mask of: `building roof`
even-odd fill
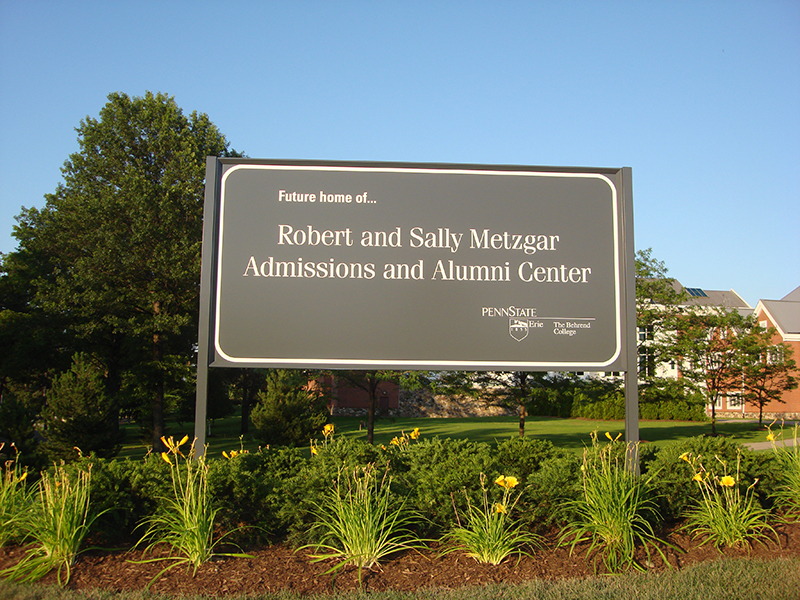
[[[794,301],[796,302],[800,301],[800,286],[797,287],[797,288],[785,296],[782,300],[785,301]]]
[[[710,290],[701,288],[685,287],[676,280],[673,280],[673,287],[678,291],[684,290],[688,294],[688,299],[681,304],[688,306],[696,306],[719,307],[730,309],[735,309],[744,314],[752,314],[752,307],[740,296],[732,289],[727,291],[719,290]]]
[[[794,340],[800,342],[800,301],[770,300],[760,300],[756,308],[756,314],[760,314],[763,310],[774,324],[784,341]]]

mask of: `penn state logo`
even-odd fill
[[[528,321],[515,318],[509,318],[509,333],[512,338],[519,342],[526,338],[529,332],[529,328]]]

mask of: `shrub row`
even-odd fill
[[[571,517],[560,508],[581,495],[581,457],[554,447],[551,442],[532,438],[513,438],[491,444],[444,438],[413,440],[404,435],[393,445],[380,448],[352,438],[334,438],[317,447],[314,454],[292,448],[265,449],[252,453],[230,453],[231,458],[210,459],[209,490],[218,509],[222,527],[229,530],[242,526],[248,539],[286,539],[295,544],[310,542],[313,507],[323,503],[326,491],[342,471],[369,464],[388,470],[393,492],[421,517],[420,535],[441,535],[455,523],[455,508],[463,515],[468,502],[480,502],[480,473],[492,479],[504,474],[516,476],[525,488],[518,506],[523,523],[535,532],[564,522]],[[745,488],[758,478],[756,489],[759,501],[766,507],[780,477],[780,466],[773,453],[755,453],[726,438],[697,437],[658,448],[643,446],[640,451],[642,474],[652,480],[652,488],[663,520],[677,520],[699,493],[688,464],[678,458],[685,452],[735,462],[741,452],[740,485]],[[121,544],[136,538],[135,525],[158,508],[159,499],[171,495],[169,465],[153,454],[142,460],[113,460],[87,457],[69,467],[77,470],[92,466],[92,498],[98,511],[109,509],[96,524],[102,543]]]
[[[530,415],[551,416],[562,418],[575,417],[608,420],[619,420],[625,417],[624,391],[621,387],[621,381],[612,379],[576,379],[571,377],[559,376],[549,380],[547,385],[533,390],[531,400],[527,407]],[[650,420],[678,420],[701,421],[707,420],[705,413],[705,401],[702,395],[692,391],[680,380],[655,380],[639,388],[639,418]]]

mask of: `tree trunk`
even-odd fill
[[[711,408],[711,422],[712,436],[717,436],[716,429],[716,403],[715,399],[712,399]]]
[[[123,435],[120,429],[120,404],[119,402],[122,383],[121,350],[121,342],[116,335],[112,341],[106,366],[107,370],[105,380],[105,388],[110,404],[107,426],[117,440],[122,441]]]
[[[370,445],[374,443],[374,433],[375,417],[377,401],[377,392],[378,382],[377,377],[371,376],[367,376],[367,383],[369,398],[369,402],[367,426],[367,441]]]
[[[529,394],[528,389],[528,373],[523,371],[518,373],[517,377],[519,382],[519,394],[520,392],[519,401],[519,436],[524,438],[525,432],[525,419],[527,415],[527,409],[526,402],[527,404]]]
[[[252,385],[251,379],[247,370],[243,370],[241,375],[242,383],[242,411],[240,425],[240,435],[244,435],[248,433],[249,429],[250,396]]]
[[[161,437],[165,436],[164,413],[164,400],[165,392],[164,377],[162,365],[163,359],[163,343],[160,332],[153,333],[153,360],[155,368],[155,378],[152,401],[153,419],[153,452],[161,452],[167,449],[161,441]],[[160,302],[156,301],[153,305],[154,314],[157,315],[161,313]]]

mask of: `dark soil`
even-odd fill
[[[430,549],[419,552],[406,552],[389,558],[377,568],[363,573],[363,588],[368,591],[389,590],[412,591],[425,586],[448,588],[495,583],[516,583],[534,579],[555,580],[593,575],[604,570],[586,555],[585,547],[578,547],[572,556],[566,548],[556,548],[552,536],[544,548],[518,561],[514,558],[498,566],[483,565],[457,551],[441,557],[441,549]],[[251,594],[289,590],[302,594],[349,591],[359,589],[358,573],[355,568],[347,568],[334,575],[325,573],[334,563],[312,563],[309,550],[294,551],[283,544],[248,550],[255,558],[219,558],[202,565],[194,575],[183,566],[172,569],[152,584],[151,591],[167,594],[197,594],[214,595]],[[72,589],[98,588],[113,591],[144,589],[164,566],[165,562],[135,564],[142,559],[153,558],[153,554],[144,556],[138,551],[91,552],[81,555],[72,570],[68,587]],[[800,524],[777,525],[778,541],[746,548],[719,550],[710,545],[702,545],[679,532],[668,532],[664,537],[674,548],[665,547],[664,551],[671,566],[680,569],[693,564],[723,557],[800,557]],[[0,548],[0,569],[16,564],[23,554],[23,547]],[[656,552],[650,562],[642,552],[639,561],[650,570],[661,571],[666,567]],[[51,573],[40,582],[46,585],[56,585],[56,573]]]

